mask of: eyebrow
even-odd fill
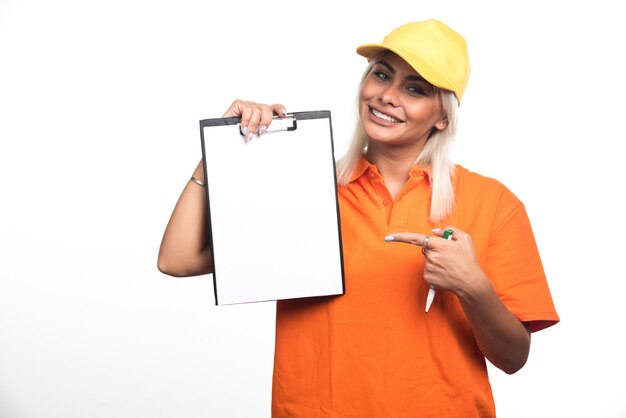
[[[416,76],[414,75],[410,75],[406,77],[407,80],[423,82],[429,83],[424,78],[418,75]],[[380,64],[386,68],[394,75],[396,71],[390,64],[383,60],[381,60],[376,63]]]

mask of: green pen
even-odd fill
[[[435,287],[431,285],[428,292],[426,306],[425,311],[427,314],[433,301],[435,296],[436,291]],[[443,233],[443,238],[447,240],[451,240],[452,238],[452,234],[455,232],[451,229],[446,229]]]

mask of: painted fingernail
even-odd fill
[[[436,228],[432,229],[432,232],[440,232],[441,230],[441,228]]]
[[[261,125],[258,132],[259,135],[263,135],[267,130],[267,126],[265,125]]]
[[[395,240],[395,237],[394,237],[390,235],[388,237],[387,235],[384,239],[385,241],[390,242]]]
[[[242,130],[243,135],[245,136],[247,132],[247,127],[243,127]]]

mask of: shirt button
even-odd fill
[[[389,201],[388,200],[384,200],[383,203],[384,206],[388,206],[389,205]]]

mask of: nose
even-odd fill
[[[394,107],[398,107],[398,97],[399,93],[398,88],[395,84],[390,84],[382,91],[380,96],[380,100],[383,104],[390,105]]]

